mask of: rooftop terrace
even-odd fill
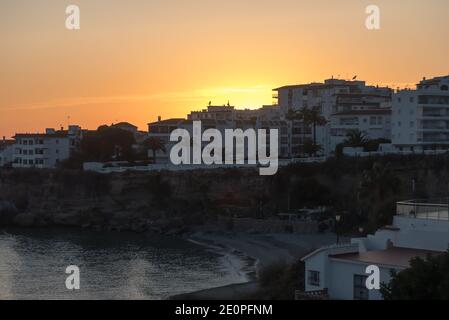
[[[414,200],[402,201],[397,203],[397,207],[396,214],[399,216],[403,216],[412,217],[418,219],[443,220],[449,220],[449,197],[444,199],[438,199]]]

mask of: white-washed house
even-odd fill
[[[305,262],[306,288],[306,293],[326,292],[330,299],[357,300],[381,300],[382,296],[379,290],[369,290],[365,284],[369,275],[366,272],[367,267],[373,265],[379,267],[381,283],[389,283],[392,269],[399,272],[409,267],[410,260],[417,257],[424,258],[428,255],[438,254],[447,251],[449,243],[449,219],[447,202],[439,201],[405,201],[397,204],[397,212],[392,225],[380,229],[373,235],[369,235],[365,238],[353,238],[350,243],[321,248],[301,258]]]

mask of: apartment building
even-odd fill
[[[69,126],[68,130],[61,129],[57,131],[51,128],[47,129],[45,133],[19,133],[14,136],[13,153],[13,168],[55,168],[64,160],[69,158],[73,151],[79,148],[79,144],[82,137],[82,129],[78,126]]]
[[[177,143],[175,142],[170,142],[170,134],[177,129],[185,129],[192,135],[194,121],[201,121],[201,124],[203,132],[208,129],[218,129],[224,137],[226,129],[241,129],[244,131],[248,129],[277,129],[279,134],[279,157],[288,157],[289,153],[288,142],[288,123],[281,119],[281,114],[278,106],[265,106],[256,110],[249,109],[239,110],[231,106],[208,106],[208,108],[203,110],[190,113],[186,119],[182,118],[163,120],[159,117],[158,122],[148,123],[149,136],[158,138],[165,143],[166,152],[159,151],[156,155],[156,161],[164,163],[168,162],[168,158],[172,147]],[[203,147],[208,143],[203,142]],[[151,156],[153,152],[150,150]]]
[[[194,111],[190,113],[187,117],[188,120],[226,120],[230,121],[243,120],[256,120],[260,119],[267,120],[279,120],[283,117],[280,108],[275,105],[266,105],[261,108],[257,109],[236,109],[234,106],[226,105],[224,106],[208,106],[207,108],[200,111]]]
[[[415,90],[402,90],[396,93],[393,98],[392,121],[392,142],[394,147],[400,151],[406,151],[419,152],[429,150],[449,150],[449,76],[432,78],[428,80],[424,78],[417,86]]]
[[[443,201],[437,200],[433,201],[412,200],[397,203],[397,210],[392,225],[386,226],[378,230],[375,234],[365,237],[352,239],[350,243],[334,245],[317,249],[301,259],[305,262],[306,286],[306,294],[313,296],[326,296],[331,299],[344,300],[383,300],[380,290],[367,288],[366,281],[369,275],[366,271],[368,266],[375,266],[379,268],[380,283],[388,283],[391,279],[391,271],[399,272],[410,267],[410,260],[419,257],[424,259],[429,255],[437,255],[446,252],[449,241],[449,220],[447,200]]]
[[[379,111],[373,111],[371,115],[368,110],[380,109],[382,104],[391,101],[392,90],[386,87],[371,86],[367,86],[365,81],[351,81],[331,78],[324,81],[324,83],[315,83],[287,86],[274,89],[277,93],[272,97],[276,99],[282,113],[286,115],[291,110],[296,111],[306,108],[317,108],[321,114],[329,122],[324,126],[318,127],[316,133],[316,142],[322,146],[326,156],[330,156],[335,150],[337,144],[341,143],[349,130],[355,128],[362,130],[369,129],[369,124],[373,123],[373,132],[369,131],[375,137],[389,137],[387,126],[388,126],[388,115],[384,114],[385,110]],[[292,141],[294,137],[294,128],[289,129]],[[302,130],[311,130],[303,126]]]
[[[375,88],[379,90],[367,90],[367,92],[346,94],[337,94],[334,111],[330,118],[330,129],[331,149],[335,150],[337,146],[345,141],[349,132],[353,130],[358,130],[364,133],[368,139],[380,139],[391,140],[391,102],[393,90],[386,88]]]

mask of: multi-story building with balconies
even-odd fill
[[[46,129],[46,133],[19,133],[14,136],[15,141],[13,147],[13,168],[55,168],[63,161],[69,158],[72,153],[79,147],[79,142],[82,136],[82,132],[80,126],[70,126],[68,130],[62,130],[57,131],[53,129]]]
[[[387,109],[377,110],[386,106],[381,104],[391,102],[392,90],[386,87],[369,86],[363,81],[350,81],[332,78],[326,80],[322,83],[314,83],[281,87],[273,90],[277,92],[274,96],[283,114],[287,115],[289,111],[298,111],[304,108],[317,108],[323,117],[328,121],[327,125],[318,127],[316,131],[316,142],[322,146],[325,155],[329,156],[335,151],[336,145],[344,141],[349,130],[353,129],[368,130],[367,134],[373,139],[381,137],[389,140],[389,122]],[[290,135],[291,149],[297,148],[301,149],[301,145],[296,145],[292,142],[295,138],[294,128],[290,128]],[[302,131],[311,131],[305,125],[296,124],[302,127]]]
[[[236,109],[232,106],[208,106],[206,110],[191,112],[186,119],[182,118],[178,118],[163,120],[159,117],[158,122],[148,123],[149,131],[149,136],[158,138],[164,143],[166,148],[165,152],[159,150],[156,155],[156,161],[161,162],[167,162],[171,149],[177,142],[170,142],[170,134],[178,128],[187,130],[192,135],[193,121],[201,121],[202,130],[212,129],[218,129],[224,137],[226,129],[240,129],[244,130],[251,129],[277,129],[279,138],[279,156],[282,158],[288,158],[290,153],[288,134],[288,124],[282,117],[280,110],[278,106],[264,106],[258,109]],[[150,150],[150,157],[152,157],[152,151]]]
[[[392,142],[395,147],[401,151],[412,151],[417,152],[429,150],[445,150],[449,149],[449,76],[437,77],[429,80],[423,79],[417,86],[416,90],[402,90],[396,93],[393,99],[392,122]]]

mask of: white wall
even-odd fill
[[[305,262],[305,291],[315,291],[322,290],[329,287],[329,271],[330,273],[329,264],[329,255],[349,253],[353,253],[358,251],[358,245],[346,244],[344,245],[335,245],[323,248],[306,257]],[[316,271],[320,272],[320,286],[314,286],[309,284],[308,279],[309,271]]]
[[[418,96],[416,91],[410,91],[400,91],[393,96],[392,111],[392,143],[396,146],[412,146],[417,144],[418,108]]]
[[[354,296],[354,275],[368,276],[365,272],[368,264],[354,263],[334,259],[330,259],[329,266],[329,294],[331,299],[344,300],[353,300]],[[389,283],[391,279],[390,273],[391,269],[387,267],[383,267],[379,266],[380,270],[380,279],[381,283]],[[379,290],[369,290],[369,300],[382,300],[382,296]]]
[[[449,244],[449,221],[441,220],[418,219],[399,216],[394,217],[394,225],[402,230],[398,234],[395,245],[399,247],[423,249],[424,250],[443,251],[447,251]]]
[[[14,153],[13,158],[20,161],[13,164],[13,166],[17,168],[27,168],[31,167],[44,168],[54,168],[62,161],[68,159],[70,156],[70,139],[66,137],[42,137],[38,140],[43,140],[43,144],[35,144],[35,142],[31,145],[19,144],[21,140],[35,140],[35,137],[21,138],[14,146]],[[39,149],[43,149],[43,155],[35,152]],[[36,160],[43,160],[43,164],[37,164]],[[26,149],[27,154],[23,154]],[[32,164],[28,164],[31,159]],[[29,154],[31,150],[33,154]]]

